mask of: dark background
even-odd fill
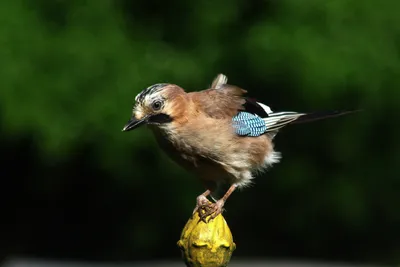
[[[160,259],[178,259],[180,255],[176,242],[195,205],[195,197],[204,190],[194,178],[171,162],[158,148],[149,131],[144,129],[122,134],[121,129],[130,116],[133,100],[137,93],[152,84],[162,82],[176,83],[188,91],[206,89],[218,72],[226,73],[231,83],[242,87],[274,110],[306,111],[362,108],[363,112],[329,120],[287,127],[275,139],[276,149],[284,154],[282,162],[257,178],[255,186],[232,195],[226,206],[225,216],[232,230],[237,247],[234,257],[301,259],[371,263],[400,263],[400,171],[399,115],[400,87],[400,1],[344,0],[327,1],[307,0],[252,1],[244,0],[200,1],[60,0],[2,0],[0,4],[0,148],[2,169],[0,191],[0,257],[18,255],[43,258],[112,261]]]

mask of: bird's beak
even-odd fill
[[[142,125],[147,123],[148,119],[148,118],[146,115],[145,117],[141,119],[137,119],[133,116],[127,123],[122,130],[123,131],[129,131],[134,129]]]

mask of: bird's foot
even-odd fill
[[[202,194],[203,195],[199,195],[196,200],[196,206],[193,212],[194,215],[196,212],[200,212],[198,213],[201,214],[200,209],[205,207],[210,204],[212,203],[207,199],[207,197]],[[200,216],[201,218],[201,215]]]
[[[209,203],[209,202],[205,205],[203,205],[199,211],[199,215],[201,219],[203,222],[207,222],[206,219],[209,215],[210,216],[209,220],[216,218],[218,215],[222,213],[225,202],[222,198],[215,203]],[[201,209],[203,209],[203,213],[202,211]]]

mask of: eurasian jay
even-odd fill
[[[236,188],[242,188],[251,184],[255,174],[278,162],[282,155],[274,150],[273,139],[279,129],[291,123],[308,121],[345,114],[349,111],[340,112],[338,111],[319,113],[274,112],[266,105],[242,95],[248,92],[236,86],[227,84],[227,77],[220,73],[213,81],[210,89],[187,93],[179,85],[164,83],[155,84],[145,89],[136,96],[131,118],[122,130],[129,131],[146,124],[154,134],[159,145],[172,159],[188,171],[195,173],[207,190],[197,197],[195,212],[204,207],[207,212],[199,213],[203,219],[209,215],[213,218],[220,214],[225,203],[228,198]],[[213,203],[209,202],[207,197],[214,194],[224,184],[230,186],[224,195]]]

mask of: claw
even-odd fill
[[[202,195],[200,195],[199,197],[198,195],[196,202],[196,206],[193,212],[194,215],[197,212],[199,212],[199,216],[201,217],[201,208],[205,207],[210,204],[210,203],[206,196]]]
[[[222,213],[225,202],[232,193],[236,188],[237,186],[236,184],[232,184],[224,196],[215,203],[211,203],[206,197],[212,192],[208,190],[201,195],[197,197],[197,204],[193,212],[194,215],[197,211],[201,220],[206,223],[206,218],[209,217],[209,221],[215,218],[220,214]]]
[[[222,213],[224,204],[225,203],[223,199],[219,200],[215,203],[208,203],[208,205],[201,206],[201,207],[199,210],[199,215],[202,221],[206,223],[211,220],[215,218],[220,214]],[[206,218],[209,217],[208,221],[206,221]]]

